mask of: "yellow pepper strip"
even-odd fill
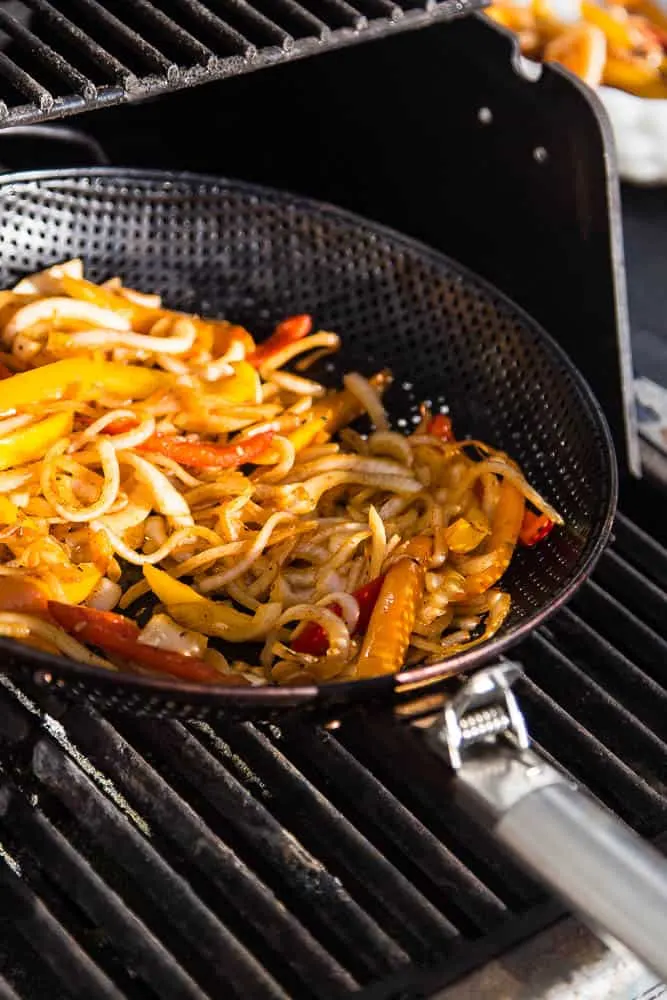
[[[73,579],[60,580],[61,587],[63,592],[63,600],[67,603],[75,605],[81,603],[87,599],[99,582],[102,576],[101,572],[91,563],[83,563],[72,567],[73,572]]]
[[[454,553],[461,554],[470,552],[476,548],[488,533],[482,528],[475,526],[468,518],[460,517],[453,522],[444,530],[444,539],[450,551]]]
[[[372,613],[358,659],[357,674],[358,678],[369,678],[394,673],[402,668],[424,589],[426,563],[432,550],[431,540],[419,536],[406,545],[401,556],[387,571],[380,593]]]
[[[285,436],[293,445],[297,454],[310,445],[326,426],[326,416],[321,416],[308,419],[293,431]],[[280,455],[275,449],[271,449],[253,460],[258,465],[267,465],[274,464],[280,460]]]
[[[33,425],[20,429],[0,439],[0,470],[5,470],[41,458],[52,445],[70,433],[72,426],[72,413],[62,412],[53,415]]]
[[[216,395],[231,403],[239,403],[254,402],[257,397],[257,392],[260,385],[260,376],[256,369],[246,361],[239,361],[231,364],[234,374],[220,380],[215,386]]]
[[[197,593],[193,588],[153,566],[145,565],[143,569],[145,578],[151,589],[167,609],[172,618],[180,624],[209,636],[215,636],[233,642],[247,641],[260,637],[258,633],[264,629],[263,625],[258,629],[254,616],[243,614],[227,604],[210,600]]]
[[[323,415],[319,417],[315,416],[287,435],[287,437],[294,447],[297,454],[311,444],[315,439],[325,428],[327,420]]]
[[[125,399],[142,399],[170,383],[170,377],[167,373],[142,367],[111,362],[100,362],[78,359],[69,359],[59,361],[17,374],[3,380],[0,405],[4,411],[42,402],[61,398],[69,391],[79,399],[95,398],[101,389]]]
[[[161,309],[152,309],[129,300],[109,289],[104,288],[83,278],[78,278],[66,275],[62,275],[59,280],[62,290],[72,298],[90,303],[98,307],[114,311],[125,316],[134,324],[141,321],[150,321],[151,325],[163,314]]]
[[[523,520],[525,503],[522,494],[507,481],[503,480],[491,527],[491,532],[484,544],[484,551],[488,553],[495,552],[496,557],[491,565],[484,570],[465,578],[465,596],[469,597],[483,593],[496,583],[509,566],[519,535]]]
[[[10,525],[16,523],[18,516],[18,508],[7,498],[1,495],[0,500],[0,524],[5,525]]]
[[[162,308],[153,308],[130,300],[112,290],[104,288],[85,279],[64,275],[59,279],[62,290],[71,297],[88,302],[102,308],[110,309],[128,318],[137,332],[147,333],[157,320],[164,317],[186,317],[194,323],[197,330],[197,340],[199,347],[212,351],[217,358],[225,353],[234,341],[244,344],[245,354],[251,353],[255,347],[254,340],[244,328],[221,320],[209,320]]]

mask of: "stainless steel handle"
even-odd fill
[[[548,883],[600,935],[610,934],[629,948],[663,979],[667,977],[667,864],[660,854],[588,796],[566,784],[550,785],[532,793],[516,804],[494,827],[497,835],[525,865]]]
[[[516,722],[520,713],[509,688],[518,668],[510,663],[476,675],[458,699],[448,706],[444,722],[437,723],[428,733],[432,745],[456,767],[458,792],[490,823],[498,839],[510,849],[521,863],[554,891],[603,939],[610,936],[623,944],[666,981],[667,977],[667,859],[527,745],[527,732],[520,722],[518,736],[510,717]],[[500,719],[504,717],[507,723],[502,730]]]

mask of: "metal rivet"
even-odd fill
[[[491,124],[493,120],[493,114],[489,107],[484,106],[479,109],[477,115],[478,120],[480,124],[487,125]]]
[[[533,158],[538,164],[542,164],[546,162],[548,158],[548,153],[545,147],[541,146],[537,146],[533,151]]]

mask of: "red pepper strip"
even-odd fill
[[[124,616],[83,606],[74,606],[49,600],[48,610],[57,623],[81,642],[98,646],[107,652],[114,654],[160,673],[165,673],[189,681],[247,686],[246,678],[234,675],[223,675],[203,660],[172,651],[159,648],[139,641],[140,629],[134,622]]]
[[[527,509],[524,514],[519,536],[519,541],[525,546],[529,547],[533,546],[546,538],[554,528],[555,524],[549,517],[543,514],[536,514]]]
[[[54,601],[48,601],[48,610],[59,625],[76,637],[82,637],[84,631],[94,631],[96,636],[95,643],[103,646],[107,637],[135,641],[141,631],[135,622],[123,615],[107,611],[103,611],[85,606],[76,606]]]
[[[137,451],[150,451],[170,458],[182,465],[194,468],[204,468],[233,469],[250,462],[267,450],[276,432],[272,429],[267,429],[238,442],[223,446],[205,443],[189,442],[175,439],[169,435],[154,434],[137,447]]]
[[[455,439],[451,419],[447,416],[443,414],[437,414],[432,418],[427,426],[426,433],[442,439],[444,442],[453,442]]]
[[[257,347],[255,351],[248,355],[245,359],[256,368],[285,347],[307,336],[312,331],[312,317],[306,313],[288,318],[278,324],[273,333],[269,338]]]
[[[315,656],[325,656],[329,645],[329,640],[326,632],[317,622],[309,622],[300,633],[290,644],[291,649],[299,653],[304,653]],[[371,615],[381,589],[384,577],[381,576],[355,591],[353,595],[359,606],[359,617],[353,634],[359,634],[366,631]],[[342,608],[337,603],[327,604],[327,609],[335,613],[338,617],[342,617]]]

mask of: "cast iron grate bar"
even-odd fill
[[[0,1000],[20,1000],[20,998],[10,985],[4,978],[0,977]]]
[[[78,746],[101,765],[153,827],[164,830],[185,854],[197,843],[196,865],[243,919],[253,923],[268,945],[279,952],[283,941],[289,940],[292,944],[284,959],[304,981],[317,980],[333,991],[354,988],[356,983],[343,967],[323,949],[305,927],[287,911],[276,896],[267,889],[201,818],[118,732],[109,723],[83,708],[76,708],[67,713],[68,729],[76,737]]]
[[[0,27],[9,40],[0,60],[0,126],[34,123],[238,74],[392,32],[456,18],[483,5],[481,0],[254,0],[128,0],[24,0],[30,16],[27,26],[0,7]]]
[[[0,51],[0,78],[4,78],[11,86],[15,92],[29,99],[40,112],[39,117],[49,115],[54,106],[54,99],[47,89],[7,56],[4,52]],[[10,121],[12,117],[8,107],[7,101],[11,101],[11,96],[5,93],[6,100],[0,97],[0,122]]]
[[[326,781],[329,796],[333,791],[345,799],[347,808],[353,810],[357,824],[369,825],[405,857],[414,859],[414,864],[423,874],[426,883],[441,900],[455,900],[455,908],[461,911],[481,930],[491,930],[508,914],[506,905],[449,850],[353,755],[326,731],[301,727],[284,738],[291,759],[298,760],[300,768],[315,767],[320,781]]]
[[[597,679],[604,688],[655,732],[661,732],[667,717],[667,690],[637,666],[624,654],[583,619],[569,608],[565,608],[549,625],[549,630],[558,646],[576,662],[582,664],[591,676]]]
[[[364,9],[368,10],[369,16],[375,16],[380,13],[393,18],[400,18],[403,14],[402,9],[395,3],[390,0],[365,0],[359,5]]]
[[[81,1000],[123,1000],[123,995],[85,952],[78,942],[74,940],[37,895],[4,860],[0,858],[0,891],[3,897],[3,908],[11,909],[13,921],[22,935],[30,942],[38,942],[40,958],[53,970],[61,981],[67,984],[68,994]]]
[[[302,997],[306,1000],[349,995],[372,986],[388,997],[394,984],[410,996],[422,982],[445,983],[556,913],[540,887],[522,872],[452,796],[446,776],[414,726],[397,727],[388,713],[351,717],[331,733],[303,723],[292,729],[222,721],[186,725],[162,720],[102,718],[88,706],[50,704],[59,721],[43,715],[26,694],[7,684],[0,688],[0,884],[13,914],[10,930],[62,986],[59,997],[210,1000],[219,996]],[[516,651],[527,672],[519,695],[540,748],[643,834],[654,838],[667,832],[667,775],[665,638],[667,553],[627,520],[620,520],[614,547],[573,603]],[[47,1000],[55,995],[51,978],[43,993],[16,974],[0,950],[0,970],[11,996]]]
[[[178,52],[180,56],[187,56],[190,65],[206,67],[213,62],[215,57],[209,48],[164,13],[163,9],[157,7],[149,0],[121,0],[127,15],[131,13],[165,45],[169,46],[174,52]]]
[[[73,46],[76,54],[98,68],[108,81],[117,81],[121,87],[129,88],[136,84],[136,79],[124,64],[88,35],[77,25],[56,9],[46,0],[25,0],[26,4],[43,17],[45,26],[52,29]]]
[[[637,615],[630,610],[620,601],[604,590],[595,580],[590,580],[578,593],[572,601],[572,607],[605,637],[613,643],[650,676],[663,687],[667,685],[667,641],[659,635]]]
[[[33,808],[19,791],[7,788],[2,793],[2,813],[7,824],[20,828],[22,842],[37,864],[45,857],[49,858],[49,875],[97,926],[104,927],[112,938],[115,946],[139,974],[150,982],[163,1000],[205,1000],[206,995],[143,922],[126,907],[122,900],[95,871],[91,865],[68,841],[40,810]]]
[[[35,777],[83,826],[98,846],[123,866],[128,877],[136,879],[147,892],[157,910],[167,910],[170,920],[209,968],[224,967],[236,996],[259,995],[282,1000],[288,996],[242,944],[201,900],[187,881],[163,859],[156,849],[106,797],[67,754],[47,738],[38,742],[34,748],[33,765]],[[120,842],[123,846],[122,854],[118,849]]]
[[[395,866],[350,822],[258,727],[247,723],[229,727],[221,725],[216,729],[267,782],[268,788],[277,787],[289,806],[283,812],[302,839],[320,855],[326,850],[330,860],[342,874],[344,880],[358,895],[364,893],[366,907],[405,949],[414,953],[415,949],[433,950],[457,935],[456,928],[444,918]],[[356,874],[358,867],[363,867],[365,886],[360,884]],[[329,832],[335,824],[336,839],[331,843]],[[281,808],[274,797],[274,810]]]
[[[88,100],[93,100],[96,96],[96,87],[91,81],[74,67],[60,54],[0,6],[0,27],[11,37],[18,48],[23,52],[29,53],[32,58],[45,66],[51,73],[60,78],[78,93]]]
[[[272,862],[282,891],[289,891],[294,905],[306,909],[313,924],[322,924],[322,931],[340,944],[361,975],[378,975],[407,962],[407,953],[351,896],[342,880],[331,872],[287,829],[271,813],[224,765],[223,761],[212,753],[189,731],[178,723],[149,723],[141,727],[152,753],[168,756],[170,766],[203,796],[223,822],[261,858]]]
[[[247,41],[245,37],[214,12],[209,5],[205,5],[201,0],[172,0],[178,7],[178,11],[190,16],[195,24],[206,33],[206,37],[210,37],[209,33],[213,33],[212,41],[216,46],[220,46],[222,52],[232,52],[249,59],[256,54],[256,47]]]
[[[238,21],[238,30],[257,42],[258,47],[265,45],[273,45],[288,51],[292,44],[292,34],[288,25],[279,23],[282,19],[270,10],[271,17],[257,9],[247,0],[213,0],[213,8],[215,12],[230,17],[234,16]],[[286,6],[290,15],[297,13],[304,16],[301,20],[320,37],[323,29],[328,30],[318,19],[308,20],[306,13],[294,0],[274,0],[269,6]]]
[[[179,72],[178,65],[169,59],[152,44],[126,24],[102,3],[97,0],[74,0],[74,10],[72,17],[83,14],[87,25],[91,25],[106,39],[109,46],[119,46],[119,51],[128,53],[139,66],[138,73],[145,73],[147,69],[157,75],[156,80],[163,76],[170,82],[174,82]],[[82,31],[81,36],[81,46],[87,46],[87,37]]]
[[[616,552],[608,551],[601,558],[596,576],[598,580],[607,591],[636,613],[639,613],[644,621],[660,634],[667,636],[667,620],[665,616],[665,605],[664,594],[659,586],[646,577],[645,572],[637,569]]]
[[[368,22],[366,16],[345,0],[310,0],[311,4],[316,10],[320,9],[322,18],[332,22],[337,27],[350,27],[356,30],[364,28]]]
[[[619,513],[615,522],[614,529],[617,541],[617,547],[629,561],[640,569],[663,590],[667,590],[667,553],[663,546],[623,514]]]

